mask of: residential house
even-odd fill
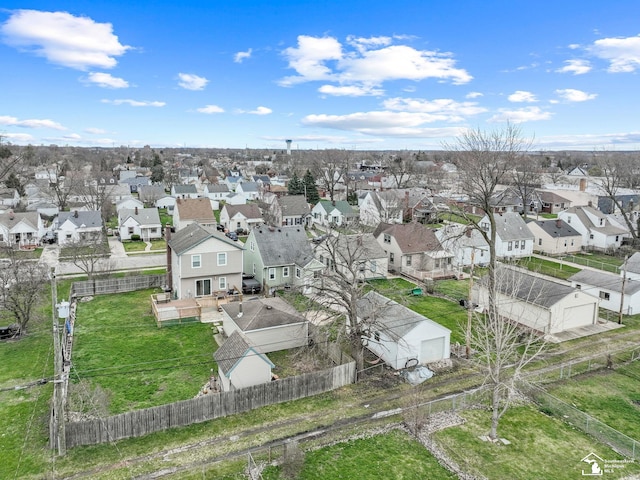
[[[57,234],[58,244],[61,246],[79,242],[97,242],[102,238],[103,224],[101,212],[96,210],[84,211],[75,210],[70,212],[60,212],[54,223],[54,229]]]
[[[152,206],[156,206],[156,202],[163,197],[168,196],[163,185],[146,185],[141,187],[138,193],[138,199],[144,203],[147,207]]]
[[[144,208],[143,202],[136,198],[132,197],[128,197],[121,200],[116,203],[116,212],[118,212],[122,209],[127,209],[131,210],[136,208],[140,209]]]
[[[153,205],[159,209],[166,209],[168,214],[173,215],[176,203],[176,198],[169,195],[165,195],[165,196],[158,198]]]
[[[490,203],[494,213],[510,213],[514,212],[519,214],[531,212],[536,212],[542,210],[542,202],[536,189],[531,189],[527,192],[525,192],[527,197],[523,203],[522,193],[515,188],[510,187],[497,193],[491,198]]]
[[[568,199],[552,191],[537,190],[541,203],[541,211],[545,213],[549,213],[556,214],[570,207],[572,202]]]
[[[324,266],[314,258],[314,254],[304,229],[300,227],[285,227],[279,228],[262,226],[251,230],[245,244],[244,267],[245,274],[254,275],[255,279],[262,285],[262,290],[272,293],[278,288],[298,287],[305,293],[309,293]]]
[[[450,339],[451,331],[445,327],[418,313],[385,297],[374,291],[370,291],[357,301],[358,311],[358,322],[373,325],[365,342],[366,348],[381,358],[392,368],[398,370],[418,365],[423,365],[442,361],[450,358]]]
[[[359,215],[360,223],[367,226],[376,227],[380,222],[389,223],[403,223],[403,206],[401,200],[393,190],[379,192],[373,191],[365,192],[359,202]]]
[[[252,343],[260,348],[262,352],[266,353],[300,347],[308,345],[308,320],[280,297],[255,298],[249,301],[231,302],[221,305],[223,312],[223,325],[224,333],[229,336],[236,331],[240,331],[249,338]]]
[[[619,249],[624,238],[630,236],[627,230],[621,228],[615,225],[608,219],[606,215],[590,206],[580,206],[576,207],[572,207],[557,214],[559,218],[567,223],[582,235],[582,246],[587,249],[591,249],[601,251],[615,250]]]
[[[490,260],[490,249],[488,243],[480,231],[465,225],[450,223],[435,231],[436,238],[439,240],[443,248],[453,254],[452,262],[453,266],[458,268],[479,267],[487,265]]]
[[[226,200],[227,195],[230,193],[229,190],[228,185],[224,184],[208,184],[204,186],[204,195],[208,197],[210,200],[217,201],[221,201]]]
[[[0,244],[4,246],[18,247],[37,246],[45,232],[44,222],[38,212],[14,212],[10,211],[0,215]]]
[[[171,188],[171,195],[177,199],[195,199],[199,197],[198,191],[197,190],[196,185],[192,184],[184,184],[182,185],[173,185]]]
[[[140,187],[152,184],[150,177],[146,176],[133,176],[126,178],[120,178],[119,183],[128,185],[131,193],[137,193]]]
[[[196,222],[205,227],[216,227],[216,220],[208,198],[198,198],[194,199],[188,198],[185,199],[177,198],[173,214],[173,223],[176,230],[180,230],[190,224]]]
[[[358,215],[347,201],[340,200],[336,201],[320,200],[313,208],[311,212],[313,218],[313,222],[325,227],[340,226],[348,225],[357,219]]]
[[[257,204],[253,203],[252,204],[240,205],[233,205],[225,204],[220,213],[220,224],[230,231],[249,231],[257,226],[262,225],[264,222],[261,212]]]
[[[238,193],[232,192],[230,192],[227,196],[224,202],[228,205],[243,205],[247,204],[247,198],[243,195]]]
[[[568,224],[564,221],[558,218],[549,220],[530,220],[526,222],[529,229],[535,238],[533,250],[539,252],[549,255],[561,255],[574,254],[580,252],[582,247],[582,235]]]
[[[0,188],[0,205],[7,207],[14,208],[20,203],[20,196],[18,193],[17,189],[13,188]]]
[[[349,235],[340,234],[336,235],[329,235],[314,248],[316,258],[324,265],[327,270],[338,270],[341,278],[351,281],[361,281],[375,279],[386,278],[388,270],[388,260],[387,255],[372,233],[361,233],[361,234]]]
[[[388,256],[388,268],[390,272],[401,273],[420,280],[427,278],[444,278],[456,276],[452,263],[454,254],[444,249],[433,231],[422,224],[413,222],[408,224],[380,224],[373,233],[380,245]]]
[[[528,257],[532,255],[533,251],[534,236],[531,232],[520,214],[515,212],[506,212],[494,215],[496,230],[496,241],[495,250],[497,258],[508,259]],[[488,216],[484,216],[479,223],[480,227],[489,234],[490,232],[490,224]]]
[[[284,226],[292,226],[296,225],[309,226],[311,219],[311,211],[307,202],[305,195],[285,195],[274,200],[273,208],[276,224]]]
[[[171,234],[168,240],[171,262],[171,286],[174,298],[178,299],[224,295],[230,290],[240,291],[242,281],[243,249],[239,243],[231,240],[221,233],[197,223],[192,223]]]
[[[133,235],[138,235],[140,239],[147,241],[162,238],[162,227],[157,208],[142,208],[136,207],[132,209],[126,208],[118,209],[118,229],[120,240],[130,240]]]
[[[496,308],[499,315],[532,329],[547,334],[555,334],[570,329],[594,325],[598,323],[598,299],[577,288],[509,268],[504,267],[497,270],[497,292],[495,302]],[[488,305],[488,291],[484,281],[479,281],[475,286],[474,298],[481,308]]]
[[[105,185],[100,185],[96,188],[102,189],[102,194],[103,192],[105,198],[108,198],[111,204],[116,204],[120,201],[126,198],[133,198],[128,184],[112,184],[110,183]],[[140,186],[141,189],[145,186]]]
[[[234,175],[230,175],[226,177],[224,181],[228,188],[230,192],[235,192],[238,184],[243,182],[243,177]]]
[[[263,352],[260,348],[253,344],[249,338],[238,330],[232,333],[216,351],[213,356],[218,366],[218,373],[221,389],[225,392],[245,388],[270,382],[272,378],[272,370],[275,366]]]
[[[252,201],[256,200],[259,196],[260,190],[258,183],[254,182],[244,181],[246,182],[239,183],[236,187],[235,193],[242,195],[248,200],[246,201]]]

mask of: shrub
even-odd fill
[[[132,234],[130,238],[131,238],[131,241],[140,241],[141,239],[140,235],[138,234]]]

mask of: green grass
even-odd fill
[[[132,253],[141,252],[145,251],[146,246],[146,242],[141,240],[142,241],[126,241],[122,242],[124,248],[127,253]],[[166,241],[163,239],[155,239],[151,241],[151,250],[166,250]]]
[[[74,368],[70,375],[76,385],[80,379],[89,380],[89,390],[77,386],[75,390],[81,397],[99,386],[108,396],[108,412],[112,414],[192,398],[209,379],[211,369],[216,369],[212,357],[215,348],[210,325],[198,323],[158,329],[150,307],[150,296],[154,289],[114,295],[96,296],[89,302],[78,303],[74,349]]]
[[[418,442],[403,431],[394,430],[388,433],[377,435],[367,438],[348,441],[306,453],[304,464],[298,478],[304,480],[361,479],[427,479],[436,480],[457,478],[454,474],[442,467],[432,455]],[[279,467],[268,467],[263,473],[264,480],[282,480]]]
[[[596,373],[570,379],[558,384],[553,385],[548,388],[549,393],[590,415],[630,437],[640,441],[640,391],[637,386],[640,381],[640,362],[635,362],[628,365],[611,370]]]
[[[163,226],[169,225],[173,225],[173,216],[167,213],[167,209],[165,208],[160,208],[162,209],[158,209],[160,221]]]
[[[33,250],[15,250],[11,252],[11,256],[16,259],[19,260],[39,259],[42,255],[43,249],[41,246]],[[6,249],[2,248],[4,249],[0,249],[0,258],[9,258],[9,254]]]
[[[557,278],[563,279],[567,279],[571,276],[581,271],[581,269],[574,267],[562,264],[561,263],[536,257],[532,257],[528,258],[518,259],[517,264],[522,267],[526,268],[529,270]]]
[[[453,299],[457,299],[468,298],[469,294],[469,280],[440,280],[435,282],[435,291],[440,294],[444,295]]]
[[[439,215],[439,219],[462,224],[469,224],[473,221],[477,223],[483,218],[478,215],[467,214],[464,216],[454,213],[443,213]]]
[[[473,410],[461,412],[460,415],[467,420],[465,424],[435,433],[434,437],[439,444],[462,469],[471,473],[480,474],[490,479],[500,479],[537,480],[541,479],[572,480],[582,477],[582,470],[590,471],[587,463],[580,460],[592,452],[606,460],[621,459],[620,455],[589,436],[571,427],[558,419],[547,416],[530,406],[512,407],[502,418],[498,432],[500,437],[513,442],[509,445],[498,445],[481,441],[478,436],[487,434],[490,426],[490,412],[485,410]],[[640,471],[640,466],[636,462],[612,473],[606,473],[604,478],[621,478]]]

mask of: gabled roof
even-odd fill
[[[392,338],[398,340],[402,338],[414,329],[419,323],[424,322],[428,323],[431,328],[435,329],[444,334],[451,334],[450,330],[434,321],[372,290],[365,294],[361,299],[357,301],[358,313],[359,318],[363,320],[368,319],[378,325],[377,330],[383,330]]]
[[[498,268],[496,288],[503,294],[528,303],[548,308],[559,302],[569,295],[576,293],[576,289],[570,286],[515,270],[507,267]]]
[[[273,368],[276,367],[261,350],[258,346],[257,346],[245,335],[236,329],[223,343],[214,353],[213,356],[220,369],[228,378],[233,370],[242,359],[249,355],[256,355],[261,358]]]
[[[559,219],[553,220],[535,220],[531,219],[526,222],[528,224],[534,224],[541,228],[546,234],[554,238],[570,237],[581,236],[581,234],[564,221]]]
[[[197,189],[195,185],[193,184],[183,184],[179,185],[173,185],[173,190],[175,194],[197,194]]]
[[[260,210],[257,204],[253,203],[247,203],[249,204],[237,205],[233,205],[227,204],[222,208],[226,209],[229,218],[233,218],[238,213],[242,214],[245,218],[250,219],[262,219],[262,215]]]
[[[632,273],[640,273],[640,252],[636,252],[627,260],[626,265],[626,271]]]
[[[305,231],[302,227],[284,227],[280,228],[266,227],[260,227],[251,231],[261,255],[262,261],[265,267],[284,265],[297,265],[303,267],[314,259],[313,252]]]
[[[535,237],[528,228],[525,222],[520,214],[515,212],[506,212],[495,215],[496,234],[502,242],[525,239],[532,239]]]
[[[35,230],[39,229],[38,228],[38,224],[39,212],[7,212],[9,213],[0,214],[0,224],[4,225],[9,231],[16,225],[21,222],[24,222]]]
[[[138,191],[138,198],[143,201],[152,200],[156,200],[163,197],[167,195],[163,186],[159,185],[142,185]]]
[[[327,200],[319,200],[318,205],[327,213],[329,213],[335,209],[337,209],[342,215],[349,216],[356,215],[356,214],[351,205],[346,201],[342,200],[334,201],[334,202]]]
[[[554,192],[542,190],[536,190],[541,200],[546,203],[572,203],[568,199]]]
[[[310,214],[310,209],[308,204],[304,195],[286,195],[276,199],[281,209],[282,216],[301,216]]]
[[[130,209],[124,208],[120,210],[119,215],[121,222],[125,221],[129,218],[133,218],[138,224],[143,225],[156,225],[160,226],[161,222],[160,221],[159,214],[157,208],[144,208]]]
[[[244,181],[246,182],[242,182],[239,188],[241,188],[244,193],[258,192],[259,190],[259,185],[255,182],[250,182]]]
[[[568,278],[569,281],[589,285],[611,291],[616,292],[622,292],[622,287],[623,279],[621,276],[607,272],[585,269]],[[630,278],[626,278],[624,291],[625,295],[633,295],[640,291],[640,281]],[[595,290],[592,295],[598,295]]]
[[[61,225],[68,220],[77,227],[89,228],[94,227],[102,227],[103,223],[100,211],[74,211],[72,212],[60,212],[58,216],[58,225]]]
[[[209,193],[228,193],[229,189],[227,184],[210,184],[205,187]]]
[[[172,234],[171,238],[168,243],[169,247],[178,255],[181,255],[189,250],[211,238],[214,238],[239,249],[243,249],[238,243],[231,240],[223,234],[215,230],[203,226],[197,223],[193,223],[180,230]]]
[[[240,306],[240,302],[232,302],[222,305],[223,310],[229,315],[243,332],[247,332],[269,328],[306,322],[307,320],[289,304],[279,297],[267,297],[248,301],[242,303],[242,316],[238,318]]]
[[[566,212],[575,214],[583,225],[590,229],[605,235],[622,235],[629,232],[625,230],[613,225],[604,213],[592,207],[586,206],[578,206],[576,207],[572,207],[566,210]],[[599,219],[603,219],[604,226],[595,225],[592,221],[588,214],[592,215]]]
[[[337,263],[343,263],[339,261],[350,262],[367,260],[386,259],[387,255],[374,236],[370,233],[364,233],[362,234],[347,235],[341,234],[335,236],[331,236],[316,247],[316,251],[320,253],[324,252],[329,253]]]
[[[0,186],[0,197],[5,198],[13,198],[20,195],[17,195],[17,189],[13,188],[1,188]]]
[[[266,185],[271,183],[271,178],[267,175],[253,175],[253,181],[257,182],[261,182]]]
[[[180,220],[202,220],[215,222],[215,216],[211,207],[211,201],[207,198],[200,198],[192,199],[188,198],[184,199],[177,198],[175,207],[178,211]]]
[[[382,229],[379,233],[377,228],[376,230],[377,234],[376,239],[383,235],[389,235],[394,238],[403,254],[416,253],[431,252],[443,250],[442,246],[435,234],[434,231],[419,223],[412,222],[405,224],[394,224]]]

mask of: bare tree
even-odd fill
[[[523,154],[515,157],[513,167],[510,173],[510,183],[518,194],[522,203],[524,213],[530,210],[527,208],[533,199],[533,192],[542,185],[540,181],[541,172],[536,160],[531,156]]]
[[[44,293],[44,288],[48,280],[48,270],[37,262],[17,258],[13,249],[7,249],[9,263],[0,269],[0,299],[2,306],[0,315],[4,318],[12,320],[16,323],[19,329],[19,334],[24,334],[28,323],[33,318],[38,302]]]
[[[112,269],[112,263],[110,257],[110,251],[107,243],[101,234],[98,239],[91,238],[77,241],[69,245],[64,247],[62,255],[68,258],[72,263],[86,274],[90,281],[97,275],[101,275],[108,274]]]
[[[314,152],[311,161],[311,172],[320,186],[326,190],[331,201],[334,201],[338,185],[347,181],[346,177],[348,172],[349,152],[345,150],[330,149],[332,150],[322,150]]]
[[[412,156],[399,154],[400,155],[392,155],[386,158],[383,163],[385,175],[392,179],[395,188],[403,189],[414,185],[418,171],[415,163],[415,159]]]
[[[601,171],[601,188],[614,207],[612,210],[620,212],[626,225],[634,240],[637,241],[640,237],[640,216],[635,224],[631,215],[633,204],[629,205],[628,203],[625,205],[620,194],[622,188],[632,188],[638,175],[638,169],[634,160],[625,158],[614,154],[606,154],[598,157],[597,165]]]
[[[498,431],[500,419],[517,398],[522,385],[525,381],[522,374],[525,367],[540,356],[548,345],[542,332],[534,327],[539,325],[524,325],[526,322],[519,303],[534,304],[550,294],[546,284],[534,276],[526,275],[506,267],[502,267],[495,272],[494,285],[495,290],[493,302],[488,300],[488,290],[478,300],[487,304],[483,314],[475,314],[471,330],[471,344],[475,354],[473,358],[485,375],[485,384],[491,390],[491,426],[489,436],[494,441],[498,439]]]

